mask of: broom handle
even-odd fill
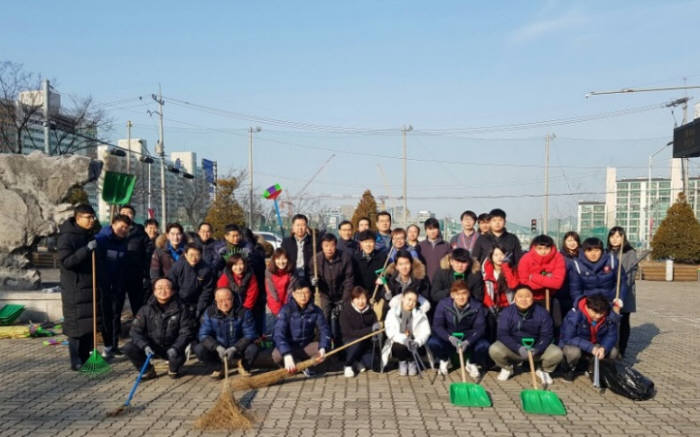
[[[624,242],[620,246],[619,250],[618,259],[618,266],[617,279],[616,292],[615,299],[619,299],[620,290],[621,284],[622,260],[622,255]]]
[[[385,275],[385,271],[391,256],[391,253],[393,249],[393,243],[390,247],[382,269],[382,273],[378,276],[380,277],[384,277]],[[373,303],[376,301],[376,296],[379,286],[379,284],[375,284],[375,286],[370,302]]]
[[[547,289],[545,289],[546,299],[546,310],[551,313],[550,308],[550,291],[547,287]]]
[[[226,387],[228,387],[228,357],[224,357],[223,361],[224,367],[224,383],[222,386],[222,393],[225,394],[226,392]]]
[[[142,379],[144,373],[150,362],[152,355],[148,354],[145,361],[141,368],[136,380],[129,394],[124,406],[128,407],[134,395],[136,390]]]
[[[326,353],[324,359],[349,347],[353,345],[363,341],[385,331],[385,327],[378,330],[370,333],[351,342],[339,347],[332,350]]]
[[[317,255],[316,251],[317,249],[316,234],[315,230],[311,227],[312,241],[312,250],[313,254],[312,255],[314,276],[318,281],[318,276]],[[314,304],[317,306],[321,306],[321,302],[318,285],[315,286],[315,291]]]
[[[461,346],[461,345],[457,347],[457,348],[460,361],[460,365],[461,377],[463,383],[466,383],[465,363],[464,362],[463,352]]]
[[[96,316],[97,312],[96,293],[96,257],[95,250],[93,250],[91,255],[92,267],[92,278],[93,300],[93,350],[97,351],[97,329]]]
[[[536,379],[534,365],[534,361],[533,357],[532,350],[528,348],[528,357],[530,369],[532,383],[533,387],[537,391],[538,387]]]

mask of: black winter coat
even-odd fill
[[[150,259],[148,255],[148,247],[150,244],[150,240],[142,225],[134,223],[129,230],[127,237],[127,260],[126,264],[129,277],[128,281],[131,282],[149,277]]]
[[[77,225],[73,217],[61,225],[57,244],[60,267],[60,281],[62,290],[63,332],[70,337],[78,337],[92,333],[93,322],[92,297],[92,268],[91,253],[87,248],[87,243],[94,238],[95,230],[86,230]]]
[[[171,281],[180,301],[190,307],[195,309],[195,314],[198,319],[200,317],[213,300],[215,281],[214,276],[209,266],[202,261],[193,267],[189,264],[183,255],[173,266],[167,276]]]
[[[306,277],[311,277],[310,272],[313,273],[312,257],[313,247],[311,234],[309,234],[304,239],[303,251],[304,261],[304,271]],[[281,247],[286,251],[289,263],[294,271],[296,271],[297,253],[297,242],[294,236],[284,238]],[[317,253],[320,249],[320,244],[317,244]]]
[[[441,268],[436,274],[431,284],[430,300],[432,308],[436,308],[438,303],[443,299],[450,296],[450,289],[456,279],[454,271],[446,259],[441,264]],[[470,264],[465,272],[465,276],[463,279],[467,284],[470,291],[470,296],[482,303],[484,294],[483,288],[484,284],[482,275],[480,270],[477,270],[479,266]]]
[[[337,251],[331,260],[326,259],[325,255],[321,251],[316,255],[318,264],[319,284],[319,291],[329,297],[332,302],[337,302],[350,299],[350,294],[352,290],[354,279],[351,258],[343,253]]]
[[[180,352],[184,351],[185,347],[194,339],[196,322],[193,314],[188,310],[187,306],[174,297],[162,307],[155,298],[151,297],[147,303],[138,312],[131,326],[130,334],[132,341],[140,350],[148,346],[166,349],[173,348]]]
[[[420,296],[421,296],[428,300],[430,299],[431,284],[426,274],[426,269],[424,264],[415,258],[413,261],[411,275],[411,286],[416,289]],[[392,294],[391,297],[385,296],[381,289],[378,293],[378,297],[383,297],[388,300],[397,295],[402,294],[402,285],[398,279],[399,275],[398,271],[396,271],[394,263],[392,263],[387,266],[386,273],[387,284]]]
[[[497,243],[504,247],[506,251],[506,256],[510,258],[510,265],[514,267],[516,266],[522,256],[522,251],[520,242],[516,235],[509,233],[505,228],[503,233],[499,238],[490,232],[479,236],[475,244],[471,255],[482,263],[489,255],[495,244]]]
[[[344,344],[366,335],[372,332],[372,327],[377,321],[375,313],[369,304],[362,313],[356,310],[351,303],[349,303],[344,305],[341,311],[339,321]]]
[[[369,258],[363,257],[363,253],[360,249],[360,251],[353,253],[352,260],[354,279],[354,284],[364,288],[371,294],[374,289],[377,276],[375,272],[383,267],[388,253],[387,251],[381,251],[377,250],[373,251]]]

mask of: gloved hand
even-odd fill
[[[463,353],[465,352],[469,345],[469,342],[465,340],[463,340],[460,345],[460,347]]]
[[[226,356],[226,350],[223,346],[219,345],[216,347],[216,351],[220,359],[223,360]]]
[[[153,356],[154,354],[154,352],[150,346],[146,346],[144,349],[144,353],[148,356],[150,355]]]
[[[623,307],[623,302],[621,299],[617,298],[618,299],[614,299],[612,303],[613,303],[613,307],[618,307],[616,308],[622,309]]]
[[[387,283],[386,278],[383,276],[378,276],[376,280],[375,279],[375,284],[381,286]]]
[[[522,359],[528,359],[528,350],[525,346],[521,346],[518,351],[518,353]]]
[[[90,251],[94,251],[96,249],[97,245],[97,241],[93,239],[94,240],[89,241],[87,245],[87,249]]]
[[[377,331],[382,328],[382,323],[380,322],[376,322],[372,325],[371,330],[372,332]]]
[[[284,366],[288,373],[294,373],[296,370],[296,365],[293,358],[291,354],[288,354],[284,356]]]
[[[319,278],[316,276],[312,276],[310,282],[312,287],[314,287],[318,286],[319,282]]]
[[[225,350],[225,354],[228,359],[230,359],[234,356],[237,351],[237,349],[235,346],[231,346],[233,347],[230,347]]]
[[[417,352],[419,347],[419,344],[414,340],[408,340],[407,344],[406,345],[410,352]]]
[[[324,348],[320,348],[318,352],[319,356],[317,361],[320,362],[324,360],[326,352]]]
[[[459,339],[455,336],[449,336],[448,339],[451,344],[456,348],[460,347],[460,339]]]

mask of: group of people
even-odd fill
[[[467,355],[465,370],[475,379],[494,366],[500,368],[498,380],[506,381],[530,353],[539,365],[537,373],[543,383],[551,385],[555,369],[569,382],[584,368],[588,357],[615,358],[624,355],[628,343],[630,313],[635,311],[634,279],[638,260],[621,227],[612,228],[605,243],[595,237],[582,241],[574,231],[566,233],[559,251],[549,235],[536,236],[525,253],[517,237],[506,230],[506,213],[499,208],[478,216],[469,210],[461,214],[462,231],[448,242],[442,239],[438,220],[431,218],[424,222],[425,239],[419,241],[421,230],[417,225],[392,230],[390,213],[378,212],[374,232],[370,218],[360,218],[357,229],[347,220],[338,225],[338,236],[310,229],[305,215],[293,216],[291,233],[268,259],[263,247],[250,230],[232,224],[225,227],[223,241],[212,239],[214,228],[202,222],[195,233],[186,234],[179,223],[167,224],[164,235],[158,235],[158,223],[151,218],[142,226],[133,222],[134,207],[123,205],[107,227],[97,231],[92,207],[81,204],[61,229],[58,245],[63,292],[64,332],[69,338],[71,368],[78,370],[91,351],[92,306],[91,253],[95,255],[105,359],[124,353],[138,369],[149,355],[168,359],[170,376],[177,378],[190,352],[213,368],[212,376],[221,378],[225,363],[245,374],[262,364],[261,355],[267,352],[274,363],[294,373],[300,360],[314,358],[320,363],[329,351],[376,332],[375,336],[347,347],[341,354],[346,378],[369,369],[380,370],[397,360],[399,376],[418,374],[425,359],[445,375],[458,350]],[[121,314],[127,294],[134,317],[130,330],[131,341],[119,349]],[[156,376],[151,366],[143,377]],[[270,338],[275,346],[264,351]]]

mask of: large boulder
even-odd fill
[[[71,188],[96,180],[102,168],[102,162],[78,155],[64,156],[49,156],[37,151],[29,155],[9,154],[0,154],[0,220],[0,290],[36,289],[40,288],[40,274],[35,270],[27,270],[28,261],[27,255],[40,238],[56,234],[59,225],[71,215],[72,205],[64,202]]]

